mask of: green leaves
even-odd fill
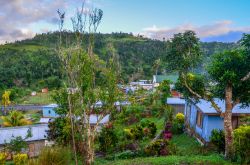
[[[191,31],[185,31],[187,32],[175,34],[174,36],[169,42],[167,49],[167,60],[169,64],[169,66],[172,70],[176,70],[182,72],[186,72],[195,67],[201,62],[201,52],[199,44],[199,40],[196,36],[195,32]]]

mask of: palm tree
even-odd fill
[[[2,116],[3,124],[4,127],[8,127],[21,126],[33,124],[32,123],[30,120],[26,119],[24,115],[23,116],[22,112],[14,110],[15,111],[11,111],[8,116]]]

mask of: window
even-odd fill
[[[199,111],[197,111],[197,114],[196,123],[198,127],[202,128],[202,124],[203,118],[202,113]]]
[[[51,114],[51,111],[49,109],[48,113]]]

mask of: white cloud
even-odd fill
[[[174,36],[173,35],[177,33],[181,33],[187,30],[191,30],[196,32],[197,36],[201,38],[214,36],[223,35],[228,33],[232,31],[239,31],[246,32],[250,32],[250,27],[233,27],[233,22],[229,20],[225,20],[223,21],[219,21],[212,24],[199,26],[196,26],[190,23],[189,24],[185,24],[175,27],[171,28],[167,27],[158,27],[155,25],[154,25],[151,27],[144,28],[140,34],[141,34],[147,37],[155,39],[160,39],[160,40],[164,38],[167,39],[169,39]]]

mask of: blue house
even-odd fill
[[[210,139],[211,133],[213,129],[219,129],[224,130],[224,124],[223,119],[212,106],[211,103],[206,101],[202,99],[200,99],[198,103],[196,103],[192,101],[188,101],[186,102],[185,111],[185,115],[186,127],[189,133],[190,133],[199,139],[204,144],[210,141]],[[233,121],[232,125],[234,129],[238,127],[241,123],[240,122],[240,118],[243,116],[250,115],[250,107],[241,107],[241,104],[237,104],[232,110],[233,114],[232,121]],[[225,111],[225,100],[215,99],[215,103],[220,107],[223,112]]]
[[[55,108],[59,107],[58,106],[57,104],[49,104],[51,105],[47,105],[42,107],[43,115],[44,118],[54,118],[60,116],[55,112]]]

